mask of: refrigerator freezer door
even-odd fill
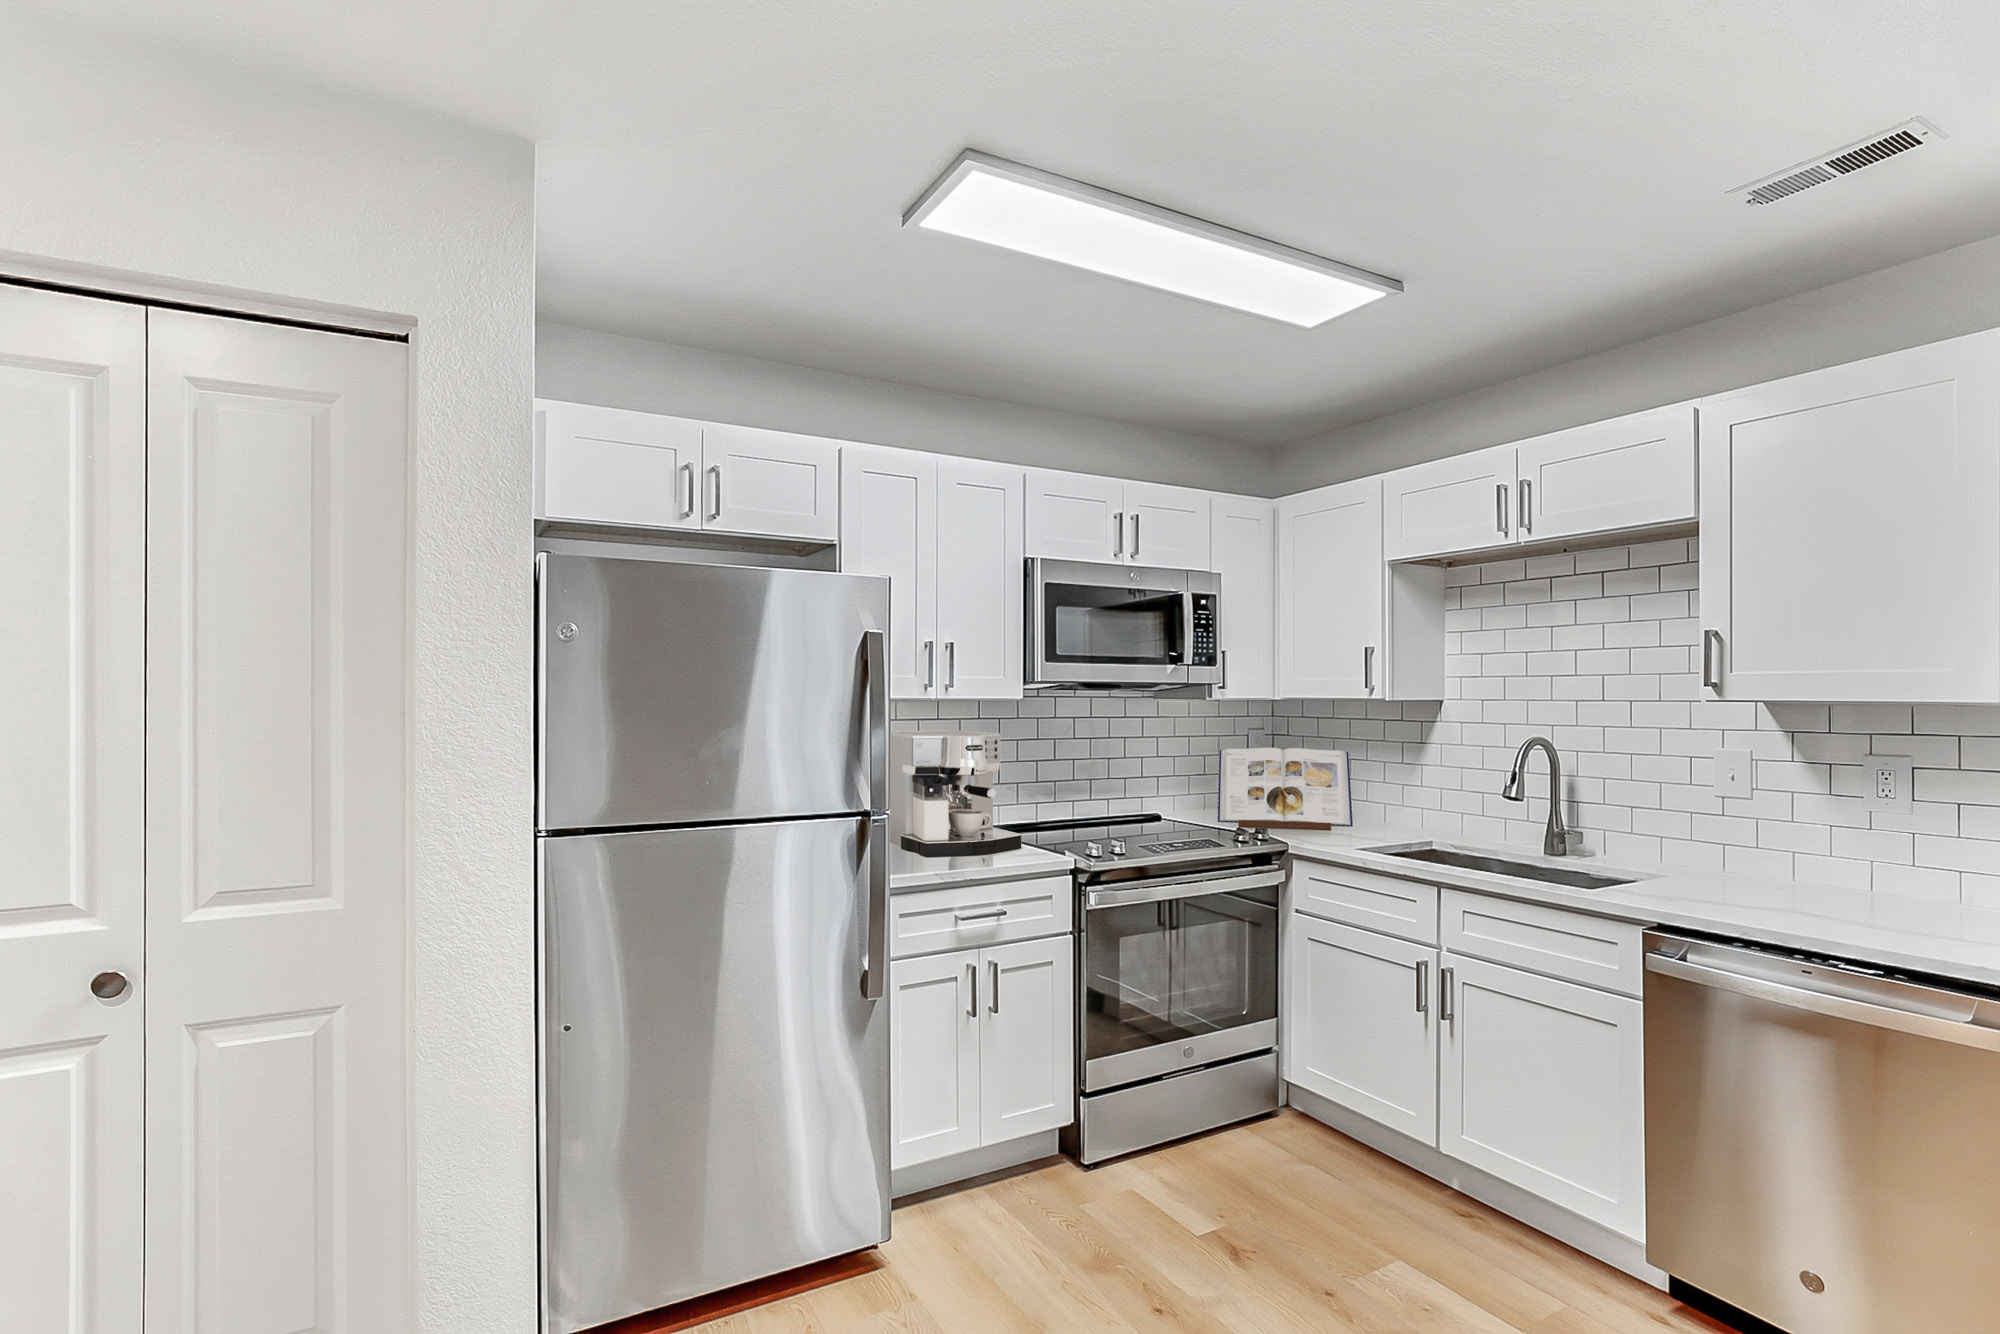
[[[547,1303],[552,1331],[563,1334],[887,1240],[889,1229],[888,1006],[862,996],[872,859],[888,855],[883,824],[847,817],[730,827],[555,837],[541,839],[543,936],[542,1080]]]
[[[887,726],[869,707],[864,677],[865,632],[888,630],[887,580],[853,575],[543,553],[538,559],[540,830],[572,830],[812,816],[869,809],[868,746],[871,728]]]

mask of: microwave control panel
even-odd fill
[[[1217,663],[1216,621],[1217,617],[1217,595],[1213,593],[1193,593],[1192,598],[1192,622],[1189,665],[1199,667],[1214,667]]]

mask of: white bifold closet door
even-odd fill
[[[406,1161],[405,831],[407,348],[390,341],[157,309],[149,312],[148,387],[146,938],[146,1327],[148,1334],[383,1334],[409,1328],[412,1295]]]
[[[0,626],[0,1329],[68,1334],[127,1334],[140,1328],[142,1298],[145,890],[145,310],[137,306],[0,286],[0,569],[5,579]]]

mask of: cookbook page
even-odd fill
[[[1219,818],[1226,822],[1277,818],[1268,804],[1269,793],[1283,767],[1284,754],[1278,749],[1245,749],[1223,749],[1220,756],[1220,803]]]
[[[1348,755],[1345,751],[1295,748],[1284,751],[1278,782],[1266,799],[1276,818],[1316,824],[1347,825],[1353,823],[1348,776]]]

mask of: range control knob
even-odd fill
[[[1104,854],[1102,846],[1094,841],[1085,843],[1084,850],[1086,856],[1092,858],[1101,858]]]
[[[1247,845],[1253,841],[1251,831],[1246,828],[1240,828],[1234,833],[1233,842],[1237,845]]]
[[[1113,839],[1109,844],[1110,855],[1114,857],[1122,857],[1128,854],[1125,841]]]
[[[1262,843],[1270,841],[1270,836],[1268,830],[1263,828],[1258,828],[1254,833],[1253,837],[1255,842]]]

